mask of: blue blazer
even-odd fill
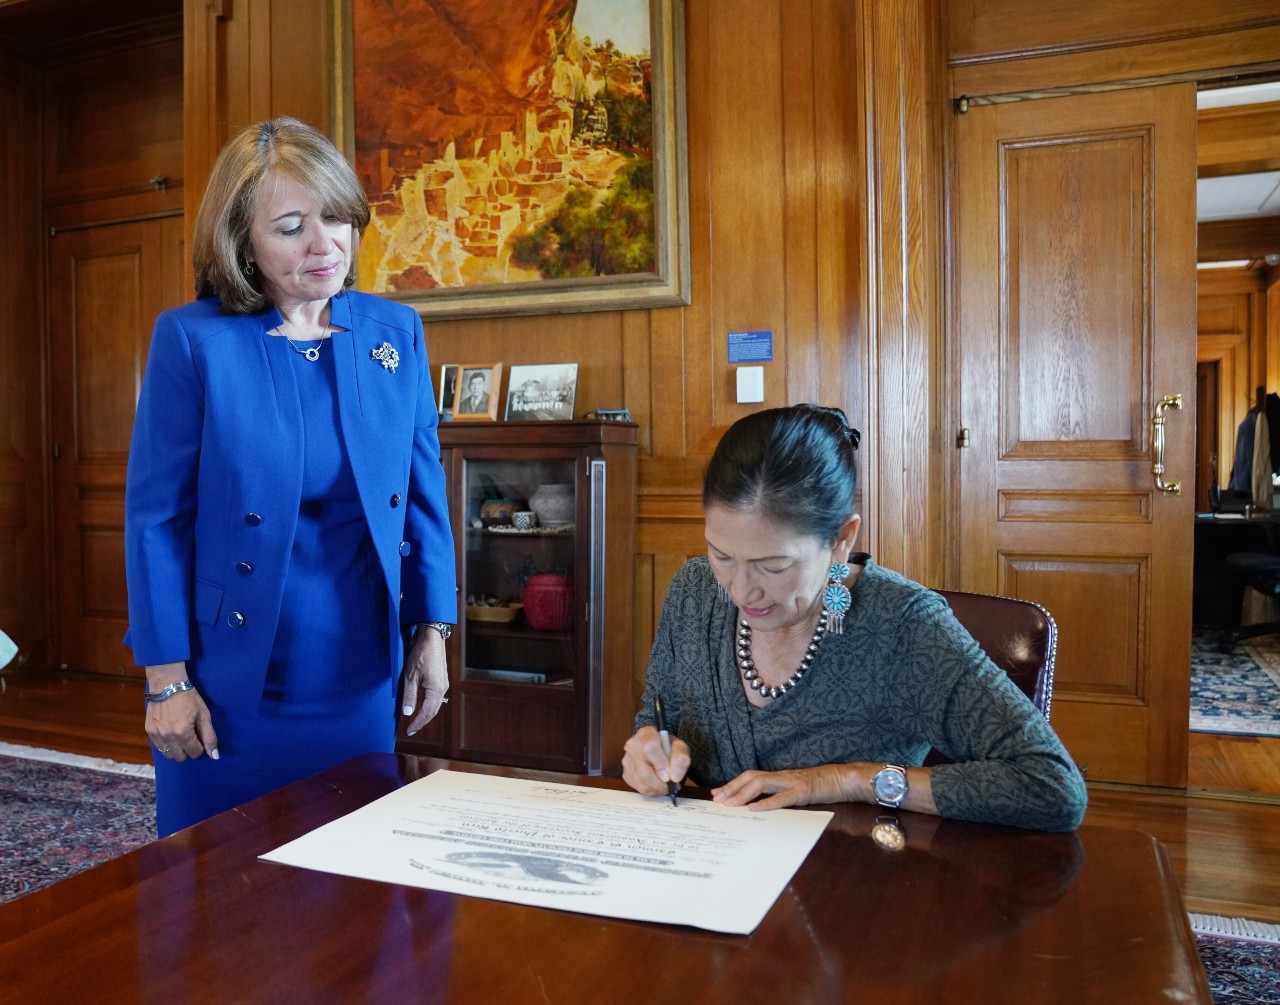
[[[130,626],[125,638],[139,666],[187,661],[202,691],[216,703],[251,713],[258,709],[276,629],[303,485],[302,415],[294,373],[268,345],[282,319],[275,307],[255,315],[226,315],[212,297],[158,315],[139,400],[128,465],[125,499],[125,550]],[[456,622],[458,609],[454,552],[437,431],[438,420],[421,320],[411,307],[348,291],[331,300],[332,340],[341,428],[371,536],[386,582],[390,609],[388,673],[398,673],[403,661],[402,627],[427,621]],[[388,345],[398,357],[394,371],[380,361]]]

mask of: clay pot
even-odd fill
[[[491,499],[485,500],[481,507],[479,515],[484,527],[507,525],[511,523],[513,514],[520,509],[520,500],[508,498],[502,499]]]
[[[575,501],[574,494],[574,486],[569,484],[544,484],[539,486],[529,499],[529,507],[536,515],[539,524],[545,527],[554,527],[565,526],[573,522]]]
[[[557,574],[537,574],[529,577],[522,595],[526,620],[532,628],[548,631],[562,631],[569,628],[573,619],[573,585],[568,576]]]

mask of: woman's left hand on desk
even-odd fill
[[[750,805],[751,810],[767,810],[793,806],[850,801],[852,796],[846,793],[842,783],[846,773],[846,765],[823,765],[809,768],[773,772],[754,770],[744,772],[721,787],[712,790],[713,800],[724,805],[733,806]],[[768,798],[753,802],[761,794],[768,794]]]

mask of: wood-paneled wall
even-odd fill
[[[240,127],[274,115],[289,114],[322,128],[328,123],[335,58],[331,37],[331,0],[183,0],[184,69],[184,174],[188,180],[185,205],[186,226],[192,227],[209,173],[223,142]]]
[[[736,404],[734,368],[727,363],[727,332],[745,329],[772,329],[776,359],[765,366],[765,406],[815,400],[842,407],[864,434],[862,501],[867,529],[863,545],[909,575],[937,582],[943,569],[938,392],[932,377],[941,354],[938,275],[941,226],[940,155],[935,128],[942,62],[938,8],[915,0],[684,0],[692,302],[682,308],[428,322],[428,342],[435,361],[579,362],[578,409],[626,406],[641,425],[636,582],[635,681],[641,683],[648,646],[669,579],[688,557],[703,552],[700,494],[701,471],[725,427],[757,406]],[[243,123],[283,113],[327,123],[334,61],[326,48],[327,0],[186,0],[188,216],[221,140]]]
[[[39,191],[37,158],[39,117],[37,75],[30,66],[0,52],[0,132],[4,137],[0,167],[0,202],[9,238],[0,254],[0,629],[25,643],[25,656],[40,664],[46,651],[49,619],[48,588],[47,497],[42,459],[43,429],[42,373],[47,360],[41,347],[41,276],[38,256],[29,252],[40,245],[40,206],[33,194]]]
[[[582,368],[578,409],[625,405],[641,423],[634,675],[637,683],[667,581],[687,556],[703,550],[699,490],[702,469],[722,430],[748,408],[735,403],[725,333],[741,328],[772,328],[777,359],[766,367],[766,405],[815,399],[845,407],[863,434],[861,499],[867,551],[915,579],[943,586],[949,572],[947,542],[962,523],[950,510],[954,426],[947,386],[953,347],[947,343],[941,275],[963,248],[948,248],[943,200],[950,97],[1120,84],[1159,75],[1223,76],[1239,69],[1280,64],[1280,13],[1272,0],[1213,5],[1196,0],[1151,0],[1086,8],[1058,0],[684,0],[692,302],[683,308],[440,322],[429,327],[434,360],[577,361]],[[335,66],[331,0],[183,0],[183,200],[189,227],[212,162],[226,136],[246,123],[286,112],[322,126],[330,122]],[[9,251],[0,282],[0,626],[49,619],[29,598],[48,595],[40,580],[49,566],[40,455],[46,406],[36,390],[50,361],[23,340],[42,326],[39,255]],[[0,62],[0,122],[7,131],[0,192],[21,247],[39,249],[37,92],[15,56]]]
[[[1280,66],[1280,10],[1273,0],[1244,0],[1215,4],[1197,0],[1126,0],[1122,3],[1097,3],[1083,6],[1074,0],[954,0],[946,5],[948,59],[952,69],[953,95],[995,95],[1179,77],[1201,79]]]
[[[1231,476],[1237,428],[1254,402],[1256,386],[1265,385],[1269,391],[1280,390],[1280,384],[1275,383],[1276,353],[1267,340],[1267,298],[1263,276],[1255,271],[1233,270],[1201,270],[1198,277],[1197,362],[1217,363],[1217,483],[1225,488]]]

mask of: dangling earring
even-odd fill
[[[246,278],[252,278],[256,272],[253,262],[247,262],[244,266],[242,271]]]
[[[829,583],[824,590],[822,596],[823,607],[827,615],[827,630],[839,635],[843,633],[844,616],[851,607],[851,593],[843,581],[849,577],[851,571],[848,565],[837,562],[829,569]]]
[[[717,592],[720,599],[721,600],[726,603],[732,603],[732,599],[726,588],[722,584],[717,581]]]

